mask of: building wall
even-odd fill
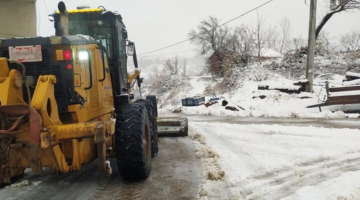
[[[0,0],[0,38],[22,37],[26,36],[31,37],[37,37],[37,29],[36,0]]]
[[[211,72],[215,72],[219,70],[220,70],[219,61],[217,56],[215,55],[217,54],[212,54],[212,56],[208,59],[209,69]]]

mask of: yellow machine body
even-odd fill
[[[28,123],[22,123],[20,127],[15,127],[21,132],[11,135],[10,155],[8,164],[3,164],[2,176],[4,177],[4,183],[9,182],[11,177],[17,176],[22,174],[25,168],[40,169],[34,173],[41,173],[41,167],[50,167],[52,172],[62,174],[74,171],[81,170],[82,164],[86,164],[102,156],[104,168],[106,172],[105,159],[114,155],[114,142],[113,137],[115,130],[115,124],[112,112],[114,108],[111,80],[108,72],[104,81],[100,82],[96,80],[103,76],[103,63],[101,54],[97,51],[95,43],[91,45],[71,46],[75,62],[73,66],[75,75],[74,80],[76,92],[85,98],[85,104],[69,105],[67,118],[60,120],[57,103],[54,94],[54,87],[57,81],[55,75],[41,75],[37,81],[35,91],[31,99],[31,105],[27,105],[24,100],[23,91],[24,78],[20,71],[14,69],[10,70],[6,58],[0,58],[0,91],[2,91],[0,97],[1,107],[11,106],[15,109],[19,106],[25,105],[33,107],[40,115],[42,121],[39,144],[37,148],[39,162],[37,162],[38,166],[31,166],[29,148],[28,148],[31,134],[29,129],[23,128],[33,126]],[[80,61],[76,56],[81,49],[87,49],[90,53],[91,66],[87,61]],[[83,89],[89,85],[89,70],[83,70],[92,67],[92,71],[93,81],[91,89],[87,90]],[[61,59],[58,52],[65,48],[62,46],[61,48],[53,47],[54,56],[55,55],[53,59]],[[5,117],[14,115],[5,111],[0,114]],[[107,60],[105,60],[105,67],[109,68]],[[129,74],[129,80],[133,79],[133,75]]]
[[[81,170],[82,166],[97,159],[99,172],[111,173],[111,168],[107,158],[116,157],[120,174],[125,178],[147,178],[151,169],[151,158],[157,154],[157,137],[158,131],[162,133],[180,133],[180,136],[187,136],[187,120],[177,119],[173,123],[170,118],[162,121],[164,128],[156,126],[157,114],[157,103],[156,96],[150,94],[144,99],[140,99],[132,103],[130,95],[131,86],[136,79],[141,86],[140,71],[137,67],[137,61],[134,43],[127,41],[127,33],[125,29],[120,30],[121,16],[115,13],[110,14],[116,17],[118,25],[111,24],[113,36],[111,42],[102,43],[104,38],[93,39],[83,35],[69,35],[69,15],[80,16],[79,25],[83,17],[88,17],[92,14],[98,18],[103,11],[104,16],[110,13],[101,9],[80,9],[67,11],[64,3],[60,2],[58,7],[61,12],[56,12],[61,22],[55,21],[56,36],[45,38],[20,38],[4,40],[0,40],[0,187],[4,184],[10,184],[12,178],[23,174],[26,168],[30,168],[36,174],[41,174],[44,167],[49,167],[52,174],[63,174]],[[17,48],[28,48],[23,55],[28,56],[29,50],[32,54],[35,48],[39,48],[41,57],[36,60],[10,60],[12,56],[18,56]],[[126,46],[133,48],[133,56],[136,70],[132,73],[127,73],[126,58]],[[118,46],[118,57],[111,57],[114,53],[109,45]],[[104,29],[96,25],[92,24],[85,28],[93,28]],[[59,76],[63,80],[56,80]],[[180,127],[175,130],[173,126]]]

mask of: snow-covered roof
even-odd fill
[[[280,58],[284,56],[280,53],[272,49],[264,48],[261,51],[261,56],[263,57],[267,57]],[[257,50],[255,51],[253,56],[257,56]]]

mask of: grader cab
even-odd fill
[[[0,40],[0,185],[10,184],[12,178],[23,174],[26,168],[30,168],[36,174],[41,174],[43,167],[49,167],[53,174],[62,174],[81,170],[83,164],[87,164],[97,159],[99,171],[110,173],[110,166],[108,158],[115,157],[122,177],[126,179],[144,179],[149,176],[151,169],[151,160],[158,152],[158,132],[178,136],[187,136],[187,120],[179,118],[168,118],[164,121],[157,122],[157,101],[156,96],[151,95],[135,100],[131,92],[135,82],[141,87],[140,70],[136,69],[132,75],[127,72],[127,53],[133,57],[134,64],[137,69],[137,62],[135,44],[127,39],[127,32],[121,16],[115,12],[108,11],[101,7],[93,9],[85,8],[68,11],[64,3],[60,2],[58,6],[59,10],[50,16],[55,28],[55,36],[31,38],[16,38]]]

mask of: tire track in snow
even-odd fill
[[[256,175],[247,179],[248,184],[241,187],[242,194],[244,194],[248,200],[263,198],[261,199],[279,199],[290,195],[294,193],[299,189],[305,186],[318,184],[327,180],[335,178],[346,172],[359,170],[360,162],[360,151],[352,152],[342,155],[341,158],[334,158],[332,159],[328,158],[324,160],[318,159],[302,163],[292,168],[270,171],[263,174]],[[262,189],[265,185],[266,189]]]
[[[209,142],[205,145],[213,146],[214,151],[222,155],[221,159],[225,157],[225,164],[219,163],[226,173],[224,183],[227,187],[225,189],[231,196],[237,199],[280,199],[295,193],[297,190],[310,185],[316,185],[320,183],[337,177],[347,172],[360,170],[360,150],[351,151],[332,156],[326,156],[325,149],[332,150],[329,153],[333,155],[336,149],[342,150],[355,148],[354,143],[359,139],[353,135],[343,136],[338,133],[330,135],[324,139],[323,134],[314,134],[314,137],[307,134],[288,134],[282,131],[265,130],[256,126],[243,126],[239,129],[233,125],[216,130],[216,125],[207,123],[196,122],[191,124],[192,128],[197,132],[205,135]],[[259,160],[268,156],[285,160],[284,164],[279,164],[276,169],[270,170],[261,165],[270,162]],[[303,153],[297,153],[294,155],[287,151],[289,148],[293,151],[294,147],[299,147],[306,151]],[[316,154],[312,154],[313,159],[294,163],[294,159],[297,160],[300,158],[306,159],[312,151]],[[335,145],[338,142],[345,142],[352,141],[349,147],[342,145]],[[302,137],[307,139],[299,140],[293,140],[297,137]],[[316,149],[325,153],[323,154],[316,153]],[[320,138],[326,141],[323,145],[321,142]],[[279,135],[274,138],[273,135]],[[241,163],[235,160],[241,160]],[[334,145],[334,150],[331,145]]]

